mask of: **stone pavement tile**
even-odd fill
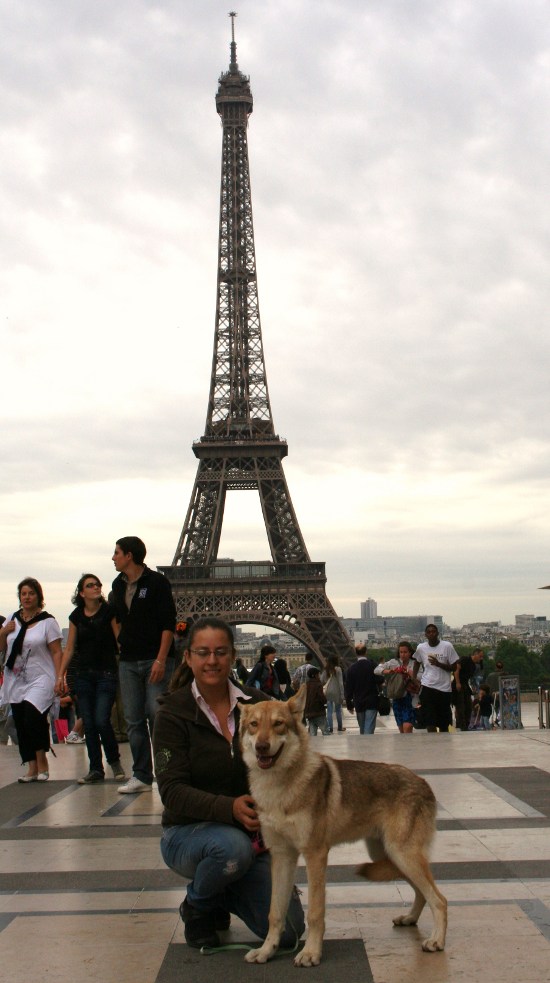
[[[119,891],[107,892],[74,892],[70,890],[55,892],[34,893],[30,891],[19,891],[0,895],[0,912],[10,912],[14,913],[33,912],[37,913],[52,912],[70,913],[75,912],[97,911],[122,912],[127,913],[138,908],[141,892],[135,891],[125,892]]]
[[[127,916],[109,914],[94,916],[60,916],[53,921],[49,916],[16,917],[0,934],[0,964],[2,968],[2,978],[10,983],[28,983],[45,973],[57,983],[74,983],[75,976],[87,983],[155,983],[169,941],[172,920],[163,915]]]
[[[446,950],[442,953],[424,953],[421,949],[421,942],[431,927],[431,915],[425,910],[417,927],[394,928],[386,910],[373,910],[358,913],[358,922],[362,929],[375,983],[419,983],[472,983],[476,980],[493,981],[500,983],[540,983],[548,978],[548,967],[550,963],[550,943],[540,932],[529,917],[515,904],[505,905],[466,905],[450,906]]]
[[[265,965],[247,965],[244,961],[244,952],[240,950],[219,953],[206,957],[198,951],[187,946],[169,946],[155,983],[181,983],[186,980],[196,983],[241,983],[245,979],[251,983],[264,983],[268,981],[275,983],[303,980],[303,973],[311,973],[314,983],[374,983],[363,941],[356,939],[330,940],[325,943],[321,964],[309,970],[295,967],[292,955],[279,956]]]

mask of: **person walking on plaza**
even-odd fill
[[[118,639],[120,648],[119,679],[133,763],[133,776],[117,789],[122,794],[148,791],[152,788],[153,770],[151,746],[157,699],[167,687],[174,670],[174,634],[176,622],[175,606],[169,581],[164,576],[145,565],[146,548],[142,540],[134,536],[128,536],[117,540],[112,559],[118,574],[112,585],[113,599],[120,630]]]
[[[374,673],[375,664],[367,655],[367,646],[362,643],[356,646],[357,661],[351,665],[347,672],[345,682],[345,698],[348,711],[352,713],[356,711],[360,734],[373,734],[376,726],[378,694],[382,680],[378,680]]]
[[[27,767],[27,773],[17,781],[23,783],[48,780],[49,774],[46,754],[50,749],[50,732],[48,720],[48,713],[54,700],[54,688],[61,661],[61,644],[62,632],[56,619],[44,609],[44,596],[42,586],[35,578],[27,577],[20,582],[17,588],[20,607],[0,628],[0,653],[6,652],[3,685],[3,702],[10,704],[16,729],[21,760]]]
[[[280,697],[280,686],[278,677],[274,669],[273,664],[276,654],[276,649],[270,644],[266,644],[261,647],[259,659],[252,669],[247,679],[246,685],[250,687],[254,687],[261,690],[267,695],[279,699]]]
[[[327,701],[327,733],[333,733],[333,713],[336,717],[338,732],[343,732],[347,729],[343,727],[342,710],[342,705],[345,697],[342,670],[339,664],[339,659],[337,655],[328,655],[325,664],[325,669],[322,674],[321,678]]]
[[[64,676],[76,649],[78,650],[78,666],[75,679],[75,688],[80,712],[84,722],[86,743],[89,761],[89,773],[78,781],[81,785],[103,782],[105,777],[102,753],[102,747],[115,779],[121,782],[126,777],[121,763],[119,750],[111,722],[111,711],[116,698],[117,680],[117,626],[114,607],[105,600],[101,591],[102,585],[96,575],[90,573],[81,575],[72,598],[75,608],[69,616],[69,632],[55,691],[60,695],[64,692]]]
[[[456,724],[457,730],[468,731],[472,713],[473,695],[471,683],[474,679],[477,669],[482,667],[484,653],[482,649],[476,648],[471,656],[464,656],[460,657],[453,674],[453,697],[455,708]]]
[[[318,728],[322,736],[326,734],[326,716],[325,709],[327,701],[320,678],[320,671],[318,667],[311,667],[308,671],[308,677],[306,685],[306,701],[304,711],[304,715],[307,723],[310,736],[317,736]]]
[[[381,663],[375,668],[375,674],[386,677],[397,673],[408,676],[406,688],[402,696],[398,697],[392,697],[392,706],[394,717],[400,733],[413,733],[415,717],[415,698],[419,688],[417,681],[413,679],[414,664],[412,660],[414,649],[409,641],[401,641],[398,646],[397,657]]]
[[[413,679],[416,680],[420,667],[423,667],[421,698],[422,711],[428,732],[447,732],[452,722],[451,705],[451,682],[452,674],[458,663],[459,657],[451,643],[440,639],[436,624],[427,624],[425,631],[427,641],[419,644],[413,656],[414,662]]]

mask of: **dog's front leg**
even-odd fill
[[[304,948],[300,952],[295,958],[294,965],[308,967],[318,965],[321,960],[323,939],[325,928],[325,883],[328,852],[324,847],[304,852],[306,862],[308,886],[308,932]]]
[[[270,844],[271,858],[271,898],[269,914],[269,931],[263,944],[260,948],[249,951],[244,958],[249,962],[265,963],[274,955],[278,948],[280,940],[285,924],[294,878],[298,856],[298,852],[291,849],[285,844],[279,851],[276,846],[271,840]]]

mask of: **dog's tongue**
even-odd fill
[[[259,767],[265,770],[271,768],[274,759],[270,756],[261,756],[257,755],[257,760]]]

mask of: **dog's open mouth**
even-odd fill
[[[275,763],[278,759],[283,749],[283,745],[281,745],[277,752],[273,755],[268,755],[257,753],[256,756],[257,762],[260,768],[264,770],[270,769]]]

